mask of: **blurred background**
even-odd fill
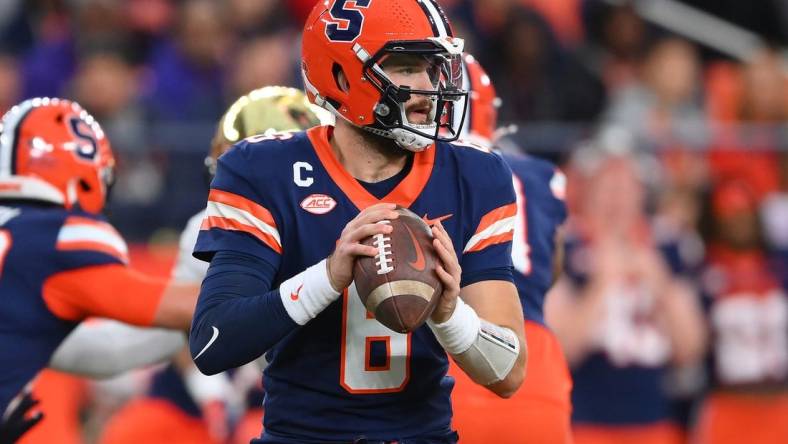
[[[788,69],[785,49],[788,44],[788,2],[781,0],[740,1],[734,0],[440,0],[470,51],[488,72],[500,98],[501,147],[508,151],[521,151],[557,162],[569,177],[567,239],[590,246],[614,230],[637,233],[662,258],[668,278],[687,287],[702,314],[709,345],[686,359],[674,359],[654,346],[654,356],[619,356],[624,364],[639,360],[664,368],[658,390],[671,404],[672,419],[689,431],[700,422],[699,406],[714,387],[732,385],[785,394],[788,371],[788,311],[785,293],[788,286]],[[219,116],[238,96],[263,85],[301,86],[299,32],[315,0],[5,0],[0,3],[0,112],[33,95],[73,98],[97,118],[109,136],[118,161],[117,180],[108,205],[108,217],[132,246],[132,265],[167,276],[181,231],[188,218],[204,208],[208,189],[203,164]],[[145,375],[138,374],[96,385],[65,377],[56,384],[74,416],[60,442],[96,442],[108,417],[145,388]],[[568,276],[595,274],[588,248],[567,249]],[[724,294],[754,294],[750,305],[718,304]],[[568,356],[575,370],[581,369],[589,352]],[[719,359],[721,349],[738,352],[738,357]],[[559,339],[571,342],[573,333],[559,330]],[[741,332],[738,337],[722,339],[724,330]],[[615,253],[604,255],[615,270]]]

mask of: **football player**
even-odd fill
[[[458,439],[451,427],[450,393],[453,381],[445,376],[450,354],[473,380],[502,397],[511,396],[522,384],[525,360],[522,309],[512,280],[511,243],[516,206],[510,171],[499,156],[472,148],[451,145],[441,130],[447,127],[456,102],[466,95],[461,88],[462,40],[454,37],[447,19],[434,0],[330,0],[316,4],[304,28],[302,52],[303,79],[310,100],[335,114],[336,124],[300,132],[249,138],[220,157],[194,255],[211,262],[202,288],[189,341],[196,365],[205,372],[214,373],[246,363],[266,352],[264,433],[255,443],[351,442],[454,443]],[[438,304],[427,324],[408,335],[393,332],[368,315],[351,280],[356,257],[378,255],[377,249],[360,243],[366,236],[391,233],[392,226],[377,222],[396,218],[395,205],[406,207],[432,222],[433,243],[443,264],[434,269],[445,287]]]
[[[195,285],[179,284],[147,277],[129,268],[127,247],[123,239],[101,215],[112,176],[114,161],[109,143],[97,122],[75,102],[54,98],[34,98],[15,106],[3,117],[0,138],[0,292],[3,298],[0,310],[0,361],[7,363],[0,371],[0,412],[4,412],[15,397],[49,361],[56,348],[81,320],[92,316],[109,318],[140,326],[158,326],[184,330],[188,329],[198,289]]]
[[[548,161],[525,155],[502,154],[511,169],[518,209],[514,231],[512,258],[515,270],[514,279],[524,311],[526,340],[529,353],[525,382],[512,400],[502,400],[479,388],[468,379],[460,369],[452,366],[450,372],[457,380],[452,397],[454,408],[454,423],[464,443],[481,444],[493,441],[497,443],[536,443],[555,444],[571,442],[570,418],[571,408],[570,396],[571,382],[566,361],[556,338],[545,324],[543,309],[546,294],[556,278],[556,271],[560,265],[560,248],[559,230],[567,215],[565,200],[565,178],[562,172]],[[479,63],[471,55],[465,55],[464,65],[469,94],[467,102],[469,120],[461,135],[463,139],[490,149],[494,147],[497,124],[497,110],[499,99],[489,78]]]

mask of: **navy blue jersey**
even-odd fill
[[[566,220],[567,212],[564,201],[566,182],[565,176],[550,162],[530,156],[505,154],[504,159],[512,170],[515,192],[517,197],[518,211],[515,227],[512,252],[512,257],[515,270],[514,279],[523,307],[525,319],[544,325],[543,309],[545,296],[554,281],[553,259],[555,252],[555,238],[558,227]]]
[[[440,143],[414,156],[409,173],[380,201],[347,172],[333,154],[329,141],[331,127],[318,127],[304,133],[252,138],[236,145],[219,159],[219,165],[209,198],[206,216],[195,249],[195,256],[209,260],[216,251],[231,250],[251,254],[271,264],[277,270],[272,288],[331,254],[344,226],[366,207],[382,201],[396,203],[411,210],[427,220],[441,220],[450,235],[463,270],[462,285],[493,279],[511,280],[511,242],[516,206],[510,171],[500,156],[471,148]],[[284,442],[324,442],[328,439],[350,442],[362,434],[371,439],[438,438],[452,435],[450,428],[452,379],[447,377],[447,355],[426,325],[411,334],[394,333],[368,315],[352,284],[344,295],[309,322],[290,333],[265,355],[270,363],[264,373],[266,434]]]
[[[56,315],[52,308],[56,301],[46,300],[42,294],[45,282],[56,274],[95,265],[120,264],[126,261],[127,251],[125,243],[110,225],[96,216],[55,207],[28,204],[20,205],[8,203],[0,208],[0,363],[0,414],[4,411],[11,399],[46,366],[54,350],[76,325],[78,320]]]

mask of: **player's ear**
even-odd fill
[[[335,63],[333,67],[333,72],[336,83],[340,90],[344,92],[348,92],[350,88],[350,85],[346,75],[345,75],[344,71],[340,65]]]

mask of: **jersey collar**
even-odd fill
[[[367,191],[341,164],[335,156],[329,142],[330,126],[323,126],[313,128],[307,131],[307,135],[312,144],[319,159],[331,178],[358,209],[362,210],[372,205],[383,202],[396,204],[406,208],[410,207],[423,190],[431,175],[434,164],[437,146],[429,147],[421,152],[415,153],[411,170],[405,178],[388,194],[382,199],[378,199]]]

